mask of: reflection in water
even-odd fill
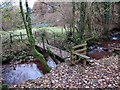
[[[30,63],[26,64],[27,63],[23,64],[18,64],[13,66],[7,65],[3,65],[2,73],[3,77],[2,75],[3,80],[3,84],[4,83],[8,85],[12,85],[21,83],[28,80],[35,79],[39,77],[42,77],[44,74],[38,69],[39,63],[38,64],[36,63],[32,63],[34,62]],[[47,60],[47,64],[51,67],[56,67],[56,65],[54,61],[53,62],[52,58],[49,57],[48,62]]]
[[[116,33],[116,34],[111,36],[110,39],[111,40],[120,40],[120,32]]]
[[[48,57],[47,60],[48,60],[47,63],[49,66],[53,68],[54,67],[56,67],[56,65],[52,58],[50,57]]]
[[[20,64],[13,67],[9,66],[5,67],[3,72],[3,76],[4,82],[5,83],[9,85],[13,84],[17,84],[23,81],[30,80],[31,79],[35,79],[39,77],[43,76],[42,72],[38,70],[40,69],[37,68],[37,65],[33,63],[29,64]]]
[[[115,36],[110,39],[112,40],[118,40],[118,37],[115,37]]]

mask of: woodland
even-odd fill
[[[82,89],[86,88],[90,89],[107,90],[119,90],[120,86],[119,78],[120,76],[119,72],[120,50],[120,2],[104,2],[90,1],[92,2],[83,1],[85,2],[43,2],[40,0],[36,0],[33,5],[33,7],[29,7],[29,0],[18,0],[18,2],[11,0],[5,0],[2,2],[0,2],[0,56],[1,60],[0,69],[1,73],[0,74],[0,89],[5,90],[13,89],[18,88],[22,89],[29,88],[41,88],[48,89],[46,88],[63,89]]]

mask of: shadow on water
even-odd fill
[[[39,61],[40,60],[35,60],[33,61],[20,63],[15,65],[3,65],[2,73],[3,77],[2,75],[3,81],[3,83],[8,85],[12,85],[21,83],[25,81],[35,79],[43,76],[44,74],[42,73],[42,69],[43,69]],[[51,57],[48,57],[47,60],[48,60],[47,63],[50,67],[56,67],[56,65],[54,61],[53,61]]]

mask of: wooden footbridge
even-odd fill
[[[71,61],[71,64],[75,64],[77,62],[81,60],[83,60],[84,67],[86,64],[86,62],[90,62],[91,64],[92,60],[91,62],[90,57],[86,56],[86,49],[87,51],[86,45],[88,44],[85,43],[80,45],[74,46],[73,46],[71,51],[69,52],[65,51],[50,45],[46,44],[43,44],[46,46],[44,46],[41,44],[36,45],[38,46],[45,49],[45,50],[49,50],[48,49],[58,58],[62,59],[62,61],[67,61],[67,60]],[[81,49],[79,48],[84,47]]]

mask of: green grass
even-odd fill
[[[32,30],[33,34],[35,31],[41,33],[42,33],[43,29],[44,30],[50,33],[52,37],[53,37],[52,33],[53,34],[57,35],[55,36],[58,37],[62,38],[62,36],[65,36],[65,29],[62,29],[62,27],[43,27],[41,28],[33,28]],[[3,41],[9,38],[10,37],[10,33],[12,33],[14,35],[20,35],[20,32],[22,32],[22,34],[26,34],[26,30],[24,29],[19,29],[21,30],[17,29],[19,30],[9,31],[0,31],[0,34],[2,34],[2,39]],[[26,39],[27,37],[28,36],[24,36],[23,39]],[[15,39],[19,39],[19,37],[14,37]],[[50,36],[50,38],[51,38],[51,37]]]
[[[65,33],[65,29],[63,29],[60,27],[44,27],[42,28],[38,28],[41,30],[45,30],[49,32],[53,32],[58,34],[63,33]]]
[[[45,30],[49,32],[60,33],[64,33],[65,31],[65,29],[63,29],[60,27],[45,27],[41,28],[33,28],[32,30],[33,34],[36,30],[37,31]],[[1,34],[3,35],[7,34],[12,33],[16,35],[19,35],[21,31],[23,33],[21,34],[26,34],[26,30],[24,29],[19,29],[21,30],[17,29],[19,30],[9,31],[0,31]]]

